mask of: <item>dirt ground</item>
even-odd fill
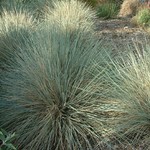
[[[112,45],[115,50],[119,50],[123,51],[127,49],[127,45],[133,46],[133,40],[139,47],[146,44],[144,43],[148,43],[149,40],[150,42],[150,33],[148,33],[143,29],[139,27],[135,26],[130,23],[130,19],[121,19],[103,20],[97,19],[95,23],[96,27],[96,35],[97,35],[99,39],[103,39],[104,37],[104,41],[105,45],[110,45],[110,43],[112,48]]]

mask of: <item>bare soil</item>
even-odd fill
[[[135,26],[131,24],[130,19],[121,19],[103,20],[97,19],[95,23],[96,25],[96,34],[99,38],[100,39],[104,39],[104,41],[105,45],[109,45],[111,42],[111,48],[112,46],[112,42],[113,44],[114,49],[117,49],[123,51],[127,49],[127,45],[131,46],[132,44],[133,46],[133,41],[140,46],[141,44],[141,46],[148,42],[150,39],[150,34],[143,29],[139,27]]]

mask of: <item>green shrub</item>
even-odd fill
[[[149,26],[150,28],[150,9],[146,8],[141,10],[137,13],[136,17],[137,19],[137,23],[142,26]]]
[[[44,26],[45,30],[39,31],[29,38],[32,44],[26,42],[25,48],[20,51],[20,56],[16,55],[15,58],[16,63],[11,71],[5,71],[2,86],[4,92],[0,96],[0,126],[4,127],[12,132],[15,131],[20,137],[15,139],[19,149],[36,149],[40,150],[47,149],[59,149],[63,150],[67,149],[92,150],[99,147],[100,142],[105,142],[104,131],[105,126],[103,116],[101,110],[102,105],[106,100],[107,90],[105,90],[108,84],[104,84],[103,76],[104,72],[104,68],[99,72],[96,68],[94,61],[97,56],[97,52],[100,46],[93,36],[87,40],[82,40],[82,36],[86,36],[79,27],[80,32],[77,32],[72,39],[72,33],[67,31],[63,31],[54,25]]]
[[[47,13],[45,14],[46,18],[45,16],[46,21],[54,22],[55,24],[55,25],[59,26],[59,25],[64,28],[65,31],[67,27],[67,30],[74,30],[80,28],[81,28],[88,31],[94,29],[94,27],[93,18],[94,20],[96,16],[95,12],[88,7],[83,3],[79,1],[73,0],[67,1],[55,2],[54,5],[54,9],[49,8],[47,9]]]
[[[12,143],[11,143],[15,136],[15,133],[11,134],[7,133],[5,130],[1,129],[0,132],[0,150],[7,150],[5,149],[9,150],[7,149],[12,150],[16,150],[16,149],[13,145]]]
[[[112,79],[115,88],[112,92],[114,99],[116,99],[120,101],[120,102],[116,109],[120,115],[118,115],[117,120],[117,124],[119,124],[114,126],[118,137],[124,139],[132,144],[132,146],[136,146],[139,144],[143,145],[142,143],[144,143],[144,147],[145,149],[149,149],[150,135],[150,85],[150,59],[149,61],[150,53],[150,46],[146,45],[144,49],[144,45],[141,50],[136,46],[137,51],[131,52],[125,57],[122,57],[122,63],[117,62],[115,65],[116,69],[116,73],[114,70],[115,77],[117,77]]]
[[[116,16],[118,12],[118,5],[116,3],[112,2],[108,2],[101,4],[97,9],[97,13],[98,17],[105,19],[108,19],[116,17]]]

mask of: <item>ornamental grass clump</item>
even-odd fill
[[[14,9],[19,12],[20,10],[20,9],[31,13],[34,17],[35,18],[38,20],[44,19],[43,18],[45,6],[46,7],[48,6],[49,8],[53,7],[53,0],[0,0],[0,15],[2,14],[4,10],[10,11],[8,12],[14,11]]]
[[[25,1],[21,2],[21,4],[23,7],[24,8],[32,14],[37,20],[41,21],[43,20],[45,11],[44,12],[45,8],[45,7],[49,7],[49,9],[52,9],[53,7],[53,2],[54,0],[23,0]],[[57,1],[61,1],[59,0],[55,0],[55,3]]]
[[[104,66],[101,67],[101,71],[97,71],[94,61],[97,55],[97,51],[99,50],[99,43],[92,37],[87,41],[80,40],[84,35],[82,31],[75,34],[74,38],[72,38],[70,32],[59,30],[55,25],[51,27],[44,26],[45,30],[42,30],[42,33],[37,31],[34,35],[30,36],[30,43],[25,43],[25,48],[20,51],[20,55],[15,55],[15,62],[13,69],[4,72],[4,76],[2,84],[3,91],[0,97],[0,126],[11,132],[15,132],[18,136],[15,141],[17,148],[22,150],[29,149],[34,149],[43,150],[47,149],[64,150],[68,149],[88,150],[86,149],[92,150],[99,147],[100,142],[106,142],[104,134],[105,130],[105,126],[102,112],[101,111],[102,104],[107,100],[107,84],[103,81],[104,71]]]
[[[3,67],[4,63],[3,65],[4,61],[6,66],[7,62],[10,64],[12,61],[13,63],[13,58],[15,54],[17,54],[23,45],[24,45],[31,33],[32,32],[34,31],[35,23],[34,19],[26,12],[24,11],[23,13],[22,11],[18,12],[12,11],[13,12],[4,11],[0,19],[0,66]]]
[[[113,82],[114,86],[113,95],[115,99],[121,101],[116,109],[119,113],[120,114],[117,118],[117,124],[115,127],[116,132],[119,137],[119,138],[124,139],[134,146],[140,145],[139,147],[143,145],[147,149],[149,149],[150,135],[150,59],[149,61],[150,53],[150,46],[148,45],[147,45],[140,48],[139,49],[136,45],[136,51],[132,52],[129,53],[126,57],[122,58],[122,62],[121,64],[117,62],[115,65],[117,71],[115,72],[116,80],[114,77]]]
[[[71,30],[75,30],[81,28],[88,31],[94,30],[94,20],[96,16],[95,13],[90,7],[86,6],[86,4],[81,2],[82,1],[74,0],[64,0],[59,2],[59,1],[54,3],[54,9],[52,9],[48,7],[47,8],[45,15],[46,22],[47,20],[50,22],[55,22],[55,26],[56,25],[60,27],[65,29],[66,31],[66,28]]]

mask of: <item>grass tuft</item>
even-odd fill
[[[55,25],[61,26],[62,29],[63,27],[65,31],[67,27],[69,29],[72,30],[73,30],[81,28],[85,30],[90,31],[94,29],[94,20],[96,16],[95,12],[84,3],[80,2],[81,1],[71,0],[65,0],[67,1],[55,2],[54,5],[54,9],[52,9],[48,7],[47,10],[46,16],[46,20],[48,20],[51,22],[55,22]]]
[[[150,91],[150,59],[149,61],[150,53],[150,46],[146,44],[145,48],[143,45],[142,49],[137,46],[136,47],[136,51],[132,52],[129,53],[126,57],[122,57],[122,62],[121,64],[117,62],[115,66],[116,66],[117,73],[116,71],[115,73],[116,79],[112,80],[115,88],[113,92],[114,98],[120,101],[119,105],[116,109],[116,111],[120,112],[119,118],[118,116],[117,119],[117,124],[115,127],[115,131],[120,138],[124,139],[130,143],[133,147],[140,145],[139,147],[143,145],[142,143],[144,143],[144,147],[149,150],[150,132]]]
[[[142,9],[138,12],[136,16],[137,20],[137,23],[141,26],[146,27],[150,27],[150,9],[146,8],[145,8],[143,9]]]
[[[74,39],[71,32],[59,30],[56,25],[44,26],[45,30],[41,32],[37,32],[29,38],[32,45],[30,43],[26,43],[25,47],[20,51],[20,55],[15,55],[15,60],[16,62],[12,70],[4,72],[4,76],[2,84],[2,88],[0,96],[0,125],[10,132],[14,132],[20,136],[16,138],[17,148],[24,149],[59,149],[63,150],[67,149],[92,150],[99,147],[100,148],[99,144],[105,142],[105,127],[103,113],[102,105],[106,100],[107,95],[106,84],[104,84],[103,76],[105,67],[101,66],[101,71],[97,71],[94,61],[97,56],[97,52],[99,49],[99,43],[92,37],[88,40],[81,40],[85,35],[82,31],[75,34]]]
[[[119,9],[117,4],[115,2],[109,1],[111,2],[107,2],[100,4],[100,5],[97,9],[97,14],[99,18],[108,19],[116,17],[117,14]]]
[[[0,19],[0,66],[3,67],[4,63],[8,62],[9,64],[12,63],[13,63],[13,59],[14,55],[18,53],[19,49],[23,46],[30,35],[30,31],[31,33],[34,29],[35,22],[33,18],[28,13],[24,11],[25,12],[20,11],[20,12],[11,11],[13,12],[4,11]]]
[[[35,19],[40,20],[40,22],[43,18],[44,11],[45,7],[49,6],[49,8],[51,7],[52,9],[53,5],[53,0],[10,0],[12,1],[8,0],[0,0],[0,15],[6,10],[10,12],[15,10],[19,12],[20,12],[20,10],[26,11],[33,15]]]

